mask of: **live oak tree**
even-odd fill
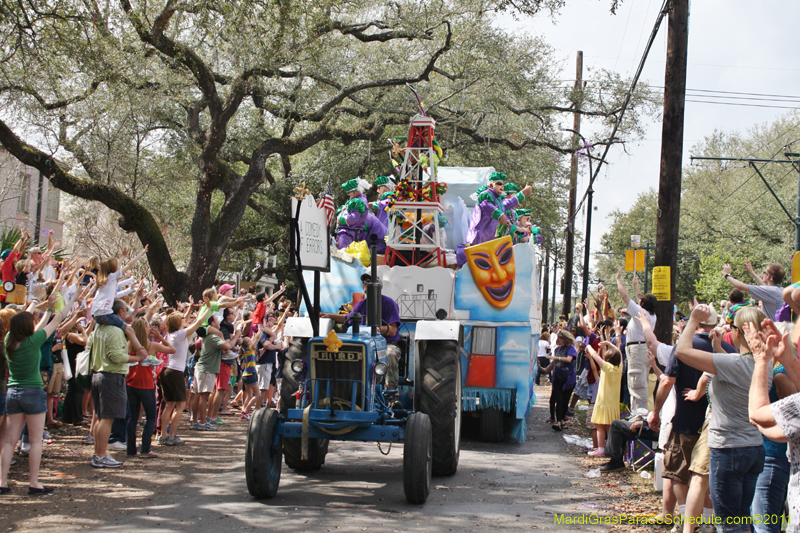
[[[54,186],[81,199],[100,202],[119,215],[119,226],[149,246],[148,264],[171,303],[212,284],[224,255],[284,245],[286,215],[275,195],[288,202],[287,192],[303,178],[320,189],[329,176],[337,186],[346,176],[386,173],[385,137],[403,134],[410,115],[420,111],[405,84],[414,84],[424,97],[426,111],[435,118],[450,161],[510,168],[539,183],[542,217],[555,221],[560,216],[552,199],[563,195],[563,170],[554,156],[570,152],[558,128],[562,114],[578,108],[589,119],[616,121],[625,87],[624,79],[597,71],[590,91],[577,91],[558,81],[563,75],[548,46],[537,39],[509,35],[494,25],[494,12],[507,9],[523,16],[560,8],[561,0],[432,2],[211,0],[175,1],[0,0],[0,143],[19,160],[40,170]],[[649,108],[648,92],[637,93],[636,110]],[[74,163],[70,173],[55,164],[54,156]],[[343,161],[327,157],[330,152],[359,155]],[[186,253],[176,254],[170,243],[183,239]],[[637,134],[635,117],[620,131]]]

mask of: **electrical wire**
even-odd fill
[[[720,205],[728,200],[746,184],[755,177],[758,175],[754,172],[737,187],[718,202],[714,206],[707,210],[697,218],[703,219]],[[756,152],[762,149],[795,130],[800,129],[800,124],[794,124],[776,136],[763,142],[754,150],[747,157],[754,157]],[[770,156],[769,159],[773,159],[784,150],[787,145],[784,145]]]
[[[574,224],[575,215],[580,211],[598,175],[612,144],[616,134],[622,121],[644,67],[645,63],[659,30],[661,24],[664,18],[668,13],[668,7],[671,0],[664,0],[650,36],[646,45],[638,67],[622,105],[619,115],[616,120],[611,134],[609,137],[610,141],[605,147],[603,154],[599,159],[597,167],[589,181],[588,187],[581,200],[573,212],[572,216],[572,220],[568,220],[568,228]]]
[[[767,189],[757,196],[743,209],[736,209],[727,217],[716,224],[721,227],[726,222],[737,215],[741,215],[742,211],[746,210],[752,206],[765,195],[770,191]],[[782,184],[786,177],[795,173],[793,168],[791,169],[781,176],[773,186],[774,188]],[[687,238],[687,240],[694,240],[712,231],[712,228],[709,228]]]

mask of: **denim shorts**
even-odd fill
[[[115,326],[120,328],[124,331],[127,327],[127,323],[122,320],[118,315],[112,313],[104,315],[93,316],[95,322],[99,325],[108,325]]]
[[[255,374],[249,374],[247,375],[243,375],[242,378],[244,384],[249,385],[254,385],[258,383],[258,379]]]
[[[6,414],[6,392],[0,392],[0,416],[5,416]]]
[[[9,387],[7,391],[6,400],[6,407],[7,415],[25,414],[26,415],[38,415],[46,412],[46,393],[43,388],[20,387]]]

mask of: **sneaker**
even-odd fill
[[[109,455],[106,455],[102,457],[98,457],[97,455],[93,455],[90,465],[95,468],[118,468],[123,466],[123,462],[118,461]]]
[[[229,425],[229,422],[223,420],[218,416],[216,419],[208,421],[212,424],[220,426],[221,425]]]
[[[161,360],[151,355],[148,356],[148,357],[143,360],[139,363],[142,366],[157,366],[161,364],[162,362]]]
[[[157,442],[160,445],[165,445],[167,446],[172,445],[169,437],[159,436]]]
[[[574,410],[573,408],[568,408],[567,411],[567,415],[571,417],[574,416],[575,411]]]
[[[241,415],[240,420],[245,421],[250,421],[251,418],[249,414],[245,413],[241,413]]]
[[[84,444],[94,444],[94,439],[92,435],[87,435],[83,441],[81,442]]]
[[[127,445],[119,441],[114,441],[116,442],[110,443],[107,445],[108,449],[115,451],[127,451]]]
[[[609,473],[622,471],[626,468],[624,462],[611,459],[608,463],[600,467],[599,469],[601,473]]]
[[[599,447],[595,449],[588,452],[589,457],[590,456],[605,456],[605,450],[603,447]]]
[[[199,428],[199,422],[191,422],[190,425],[189,429],[192,430],[198,430]]]
[[[219,429],[215,426],[208,422],[204,423],[206,424],[200,423],[198,423],[198,425],[197,429],[201,431],[216,431]]]
[[[30,448],[30,443],[22,442],[20,445],[19,450],[19,454],[22,456],[27,456],[29,452]]]
[[[184,441],[177,436],[173,437],[169,437],[169,442],[170,440],[171,445],[175,446],[184,445],[186,441]]]
[[[714,525],[705,523],[702,523],[697,530],[701,533],[715,533],[716,529]]]

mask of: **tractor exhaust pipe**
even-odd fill
[[[378,334],[377,330],[382,324],[382,318],[381,313],[382,309],[381,284],[377,277],[377,259],[376,244],[377,238],[373,234],[370,246],[370,253],[371,269],[370,273],[371,279],[367,286],[367,324],[371,329],[371,336],[374,337]]]

